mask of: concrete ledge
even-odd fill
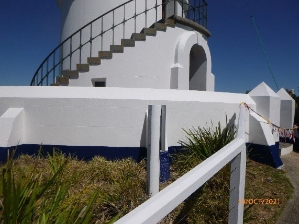
[[[279,146],[280,150],[280,154],[281,156],[286,155],[292,152],[293,150],[293,144],[289,143],[280,142]]]
[[[174,19],[176,23],[179,23],[186,26],[190,27],[199,32],[203,34],[207,37],[210,37],[211,35],[211,34],[206,28],[195,22],[191,20],[178,16],[173,16],[173,20]]]

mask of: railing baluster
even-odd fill
[[[53,75],[53,83],[55,83],[55,71],[56,70],[55,63],[56,60],[55,59],[56,50],[53,55],[53,70],[54,68]]]
[[[156,13],[156,18],[155,22],[157,23],[157,19],[158,13],[157,15],[158,11],[157,13],[158,7],[157,0],[156,1],[155,7]]]
[[[147,27],[147,0],[145,0],[145,27]]]
[[[182,1],[182,12],[181,17],[185,18],[184,11],[184,1]]]
[[[136,6],[137,8],[136,4],[136,0],[135,1],[135,13],[134,18],[135,16],[134,22],[135,20],[135,26],[134,31],[136,34],[136,10],[137,12]]]
[[[42,83],[43,71],[43,66],[42,64],[41,70],[41,74],[40,74],[41,76],[40,83],[42,87]]]
[[[124,12],[123,25],[123,39],[125,39],[125,11],[126,13],[125,8],[125,4],[124,7]]]
[[[101,38],[101,51],[103,51],[103,21],[104,17],[102,17],[101,31],[101,35],[102,33]]]
[[[81,64],[81,61],[82,57],[81,59],[82,55],[82,30],[80,30],[80,43],[79,48],[80,46],[79,51],[79,64]]]
[[[73,54],[72,49],[72,37],[71,35],[70,42],[70,53],[69,58],[70,56],[70,61],[69,70],[73,70],[71,69],[72,61],[72,52]]]
[[[63,54],[63,50],[64,44],[62,44],[61,47],[61,61],[60,59],[61,63],[60,69],[59,73],[59,76],[63,75],[62,74],[64,61]]]
[[[48,73],[49,75],[48,64],[49,60],[47,60],[46,67],[46,72],[47,70],[46,75],[46,84],[48,87]]]
[[[92,57],[92,40],[93,42],[92,35],[92,31],[93,27],[92,29],[92,24],[90,24],[90,40],[89,38],[90,44],[90,57]]]
[[[114,18],[114,9],[112,15],[113,16],[113,20],[112,29],[112,36],[113,34],[112,41],[112,45],[114,45],[114,31],[115,33],[114,28],[114,21],[115,23]]]

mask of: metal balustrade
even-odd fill
[[[245,105],[242,103],[240,111],[237,136],[233,141],[204,161],[187,173],[155,195],[129,213],[116,222],[116,224],[130,224],[134,223],[143,224],[150,224],[157,223],[193,193],[227,164],[230,163],[231,168],[230,183],[229,215],[229,224],[236,224],[243,223],[243,213],[244,205],[238,201],[244,200],[246,164],[245,128]]]
[[[91,57],[95,47],[94,44],[97,40],[100,40],[100,49],[96,49],[98,51],[103,50],[104,41],[104,37],[108,32],[112,32],[112,38],[107,41],[111,41],[111,45],[115,45],[115,31],[117,28],[121,28],[123,32],[123,37],[125,40],[126,25],[129,21],[134,20],[134,32],[137,33],[137,24],[142,19],[144,19],[144,27],[153,24],[148,24],[148,14],[151,12],[155,13],[155,22],[159,22],[162,15],[157,14],[164,9],[168,7],[172,13],[169,14],[184,17],[197,23],[207,28],[207,3],[203,0],[190,0],[188,4],[185,0],[166,0],[161,3],[161,0],[155,0],[154,6],[148,7],[148,0],[145,0],[145,7],[143,11],[137,13],[137,6],[136,8],[137,1],[130,0],[98,17],[93,20],[75,32],[57,46],[44,60],[38,68],[33,77],[30,84],[32,86],[50,85],[51,83],[55,83],[57,75],[61,77],[64,70],[73,70],[74,64],[81,64],[83,59],[82,58],[83,51],[88,51],[87,55]],[[126,19],[126,9],[130,3],[134,5],[134,13]],[[112,16],[112,26],[104,30],[105,20],[110,16]],[[123,11],[124,16],[122,21],[117,22],[115,14],[120,11]],[[95,27],[97,23],[101,24],[101,30],[99,33],[95,33]],[[85,38],[84,36],[87,31],[89,32],[89,37]],[[78,46],[75,46],[75,40],[79,41]],[[180,5],[181,10],[177,9]],[[144,18],[140,16],[144,14]]]

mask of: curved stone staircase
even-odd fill
[[[51,86],[62,86],[60,85],[67,86],[70,79],[79,79],[79,72],[88,72],[91,65],[92,66],[97,66],[101,64],[101,59],[113,59],[113,53],[123,53],[125,47],[135,47],[135,41],[146,41],[146,36],[156,36],[157,31],[166,31],[168,26],[175,27],[175,21],[173,18],[163,19],[159,22],[155,23],[149,28],[143,28],[141,32],[132,34],[130,39],[121,39],[121,45],[110,45],[110,51],[98,51],[98,57],[88,57],[86,64],[76,64],[76,70],[62,70],[62,76],[56,77],[56,82],[51,84]]]

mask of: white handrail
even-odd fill
[[[246,159],[245,132],[245,114],[244,116],[245,108],[242,104],[239,118],[238,131],[237,137],[231,142],[220,150],[204,161],[170,185],[152,197],[129,213],[116,222],[118,224],[133,224],[145,223],[152,224],[158,222],[175,208],[213,176],[222,168],[227,164],[232,161],[231,166],[231,173],[229,217],[229,223],[243,223],[243,204],[237,202],[244,198]]]

